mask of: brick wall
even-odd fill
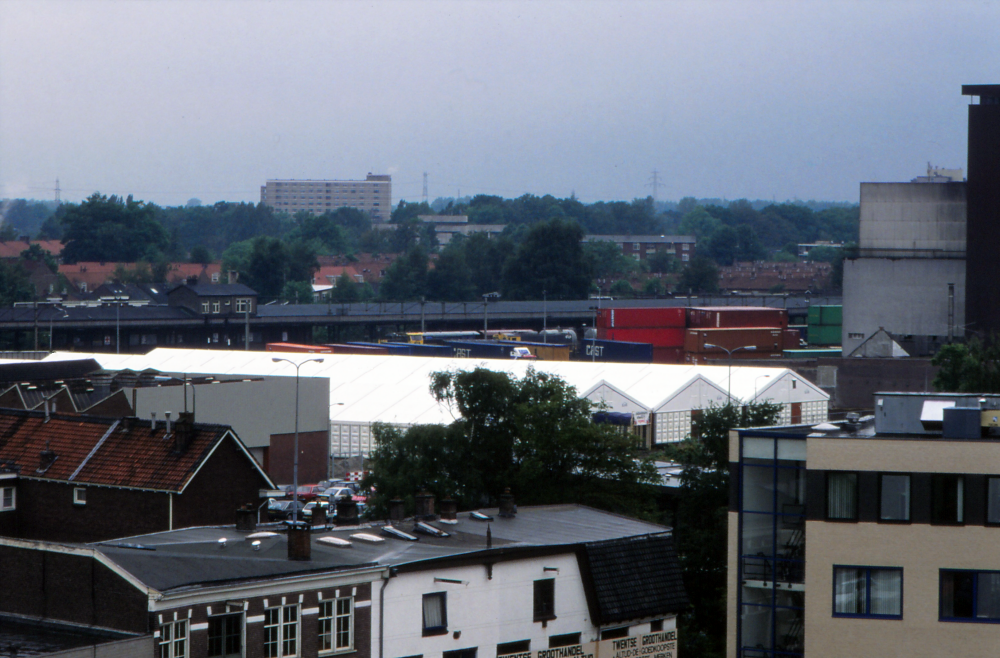
[[[354,627],[354,651],[349,654],[353,658],[371,658],[371,586],[370,582],[359,584],[325,588],[285,594],[261,596],[248,599],[245,615],[245,658],[264,658],[264,622],[257,620],[265,614],[265,608],[282,605],[282,598],[288,606],[298,602],[302,613],[300,619],[301,646],[299,655],[305,658],[317,657],[318,651],[319,617],[313,610],[319,607],[321,593],[323,600],[344,597],[353,595],[355,600]],[[189,619],[190,657],[197,658],[206,655],[208,639],[207,626],[209,615],[226,614],[225,600],[210,604],[182,607],[150,614],[150,627],[156,631],[161,623],[179,619]]]
[[[299,484],[315,483],[327,478],[329,457],[329,435],[327,431],[299,432]],[[268,473],[276,483],[288,484],[293,482],[294,434],[272,434],[270,440],[270,448],[268,452]]]
[[[247,503],[260,506],[259,490],[270,487],[268,483],[230,437],[222,442],[181,495],[175,496],[173,509],[174,517],[174,528],[221,524],[230,525],[235,523],[237,509]]]
[[[6,546],[0,546],[0,560],[4,574],[0,581],[0,612],[139,633],[147,632],[147,601],[145,595],[117,574],[89,556]]]

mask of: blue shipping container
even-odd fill
[[[579,360],[590,360],[608,362],[637,363],[651,363],[653,358],[653,348],[652,344],[604,340],[585,340],[580,343]]]
[[[471,341],[445,341],[445,345],[452,350],[452,356],[462,358],[510,359],[512,347],[510,344],[502,344],[493,342]]]

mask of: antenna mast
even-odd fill
[[[427,172],[423,172],[423,178],[422,199],[424,203],[428,203],[428,176]]]
[[[57,205],[61,205],[61,191],[59,179],[57,177],[54,192],[54,199]]]

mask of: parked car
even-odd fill
[[[355,492],[351,488],[344,486],[336,486],[325,490],[322,495],[324,497],[333,502],[340,499],[353,496]]]
[[[300,485],[298,489],[298,499],[301,501],[309,502],[313,500],[318,496],[324,492],[324,488],[317,484],[307,484],[305,485]]]
[[[319,499],[318,499],[306,504],[303,509],[301,515],[303,519],[311,521],[313,513],[316,513],[317,508],[324,514],[327,521],[335,517],[336,513],[335,506],[331,513],[329,502]]]
[[[295,509],[296,501],[290,500],[281,500],[269,499],[267,510],[267,516],[270,521],[279,521],[291,519],[293,515],[293,509]],[[297,501],[297,507],[300,517],[305,505],[302,501]]]

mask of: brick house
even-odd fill
[[[168,658],[206,658],[219,656],[303,658],[344,654],[354,658],[396,658],[420,655],[430,658],[474,658],[614,655],[614,643],[646,648],[646,656],[676,656],[676,615],[688,605],[668,528],[576,505],[525,507],[513,512],[493,509],[434,515],[432,500],[419,517],[338,527],[258,532],[253,526],[195,528],[87,545],[65,545],[0,538],[0,564],[9,565],[12,577],[0,580],[0,615],[61,622],[133,637],[138,643],[129,655]]]
[[[99,541],[111,538],[188,527],[232,522],[237,507],[258,502],[259,490],[275,486],[228,426],[193,423],[193,414],[184,414],[170,425],[130,417],[113,418],[0,408],[0,463],[6,472],[0,491],[0,532],[1,536],[58,541]]]
[[[179,285],[167,292],[168,305],[187,308],[202,316],[211,317],[243,317],[248,310],[250,315],[256,315],[257,305],[257,292],[243,284],[207,284],[190,281]]]

